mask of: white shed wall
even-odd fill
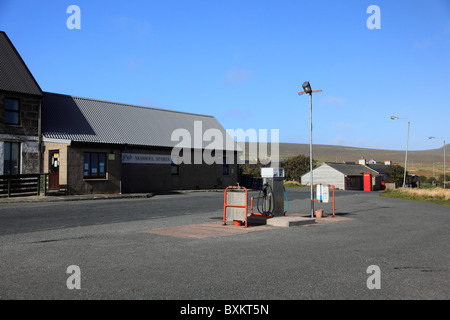
[[[345,188],[345,178],[344,174],[327,165],[328,164],[323,164],[313,170],[313,184],[326,184],[333,185],[337,188],[344,190]],[[301,184],[306,185],[310,185],[310,173],[308,172],[301,177]]]

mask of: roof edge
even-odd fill
[[[159,108],[143,106],[130,104],[100,99],[96,99],[65,94],[50,92],[44,91],[43,94],[46,95],[54,95],[59,96],[70,97],[74,99],[80,99],[88,101],[92,101],[105,103],[118,105],[123,106],[138,108],[155,110],[158,111],[170,112],[190,115],[206,117],[212,118],[216,118],[214,116],[210,115],[200,114],[180,111],[168,109]]]
[[[43,96],[43,91],[38,83],[21,56],[10,39],[5,31],[0,30],[0,33],[3,34],[10,45],[25,68],[36,85],[40,92],[40,95]],[[21,93],[23,92],[19,92],[17,93]]]

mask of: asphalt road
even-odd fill
[[[267,301],[272,300],[377,299],[450,299],[450,234],[450,207],[396,199],[380,198],[377,192],[358,192],[336,191],[337,220],[330,222],[322,222],[311,225],[286,228],[268,228],[260,231],[223,236],[190,239],[144,232],[155,229],[216,222],[220,223],[223,212],[223,192],[199,192],[156,196],[148,199],[106,200],[4,204],[0,204],[0,299],[146,299],[193,300],[230,299]],[[289,214],[309,213],[309,189],[288,189]],[[68,289],[67,280],[71,275],[66,269],[74,264],[80,268],[81,289]],[[374,273],[367,271],[371,265],[379,268],[379,289],[368,289],[367,281]],[[331,204],[321,204],[327,214],[331,212]]]

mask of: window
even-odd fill
[[[179,164],[175,164],[178,163],[179,163],[179,157],[177,156],[172,156],[171,169],[171,175],[179,175]]]
[[[19,124],[19,100],[17,99],[12,99],[6,98],[5,101],[5,123],[8,124]]]
[[[88,179],[91,178],[106,178],[106,153],[90,152],[85,152],[84,154],[83,177]]]
[[[223,175],[229,175],[229,165],[227,163],[227,158],[225,157],[223,157]]]
[[[173,163],[171,165],[171,174],[174,175],[179,175],[179,165],[177,165]]]
[[[4,175],[9,175],[20,174],[20,143],[8,142],[4,142],[4,165],[3,169]]]

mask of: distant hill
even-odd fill
[[[405,150],[391,150],[373,149],[343,146],[313,144],[313,158],[321,162],[356,162],[363,157],[367,160],[373,159],[383,163],[388,159],[395,163],[404,165],[405,155]],[[437,162],[443,162],[443,147],[439,149],[435,149],[418,151],[408,151],[408,165],[412,164],[431,165]],[[283,159],[298,155],[309,155],[309,144],[279,143],[279,154],[281,159]],[[246,159],[255,159],[257,154],[253,153],[249,154],[249,142],[238,142],[241,148],[246,150]],[[267,152],[270,156],[271,147],[269,142],[267,145]],[[256,143],[250,143],[254,148]]]

